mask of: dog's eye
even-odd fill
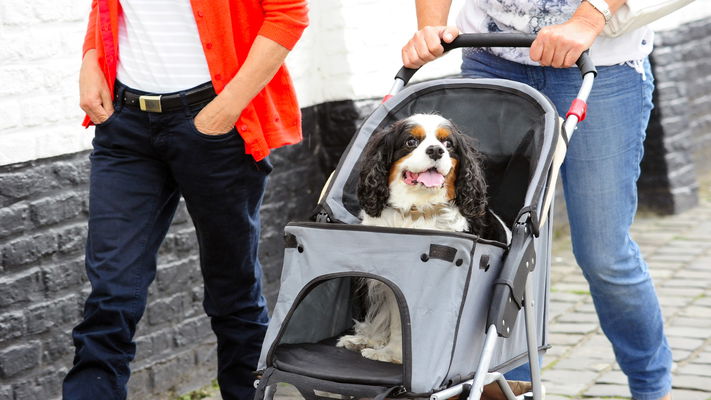
[[[443,143],[446,149],[452,149],[453,147],[453,142],[450,140],[445,140]]]
[[[406,141],[406,145],[409,147],[414,147],[418,146],[419,142],[418,140],[414,138],[411,138]]]

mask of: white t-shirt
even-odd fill
[[[119,21],[119,56],[117,74],[117,79],[129,87],[153,93],[167,93],[192,88],[211,80],[204,52],[191,6],[190,0],[120,0],[123,11]]]
[[[466,0],[464,5],[457,18],[458,29],[466,33],[511,32],[537,34],[540,29],[546,26],[563,23],[569,19],[581,3],[581,0]],[[599,66],[612,65],[643,59],[652,52],[654,32],[646,26],[614,38],[599,36],[590,48],[590,55],[594,64]],[[529,48],[493,48],[489,50],[494,54],[511,61],[532,65],[539,65],[529,58]]]

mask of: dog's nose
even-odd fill
[[[441,158],[444,153],[444,149],[440,146],[434,145],[430,146],[426,149],[426,154],[432,159],[436,161],[437,160]]]

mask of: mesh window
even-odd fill
[[[468,83],[434,86],[422,89],[402,100],[380,122],[376,131],[415,113],[436,113],[453,121],[462,132],[476,139],[480,151],[485,157],[485,167],[491,207],[510,226],[524,204],[526,192],[542,152],[545,126],[545,111],[537,101],[527,94],[511,88],[473,83],[470,79]],[[358,218],[360,211],[356,194],[361,162],[362,153],[350,172],[343,189],[342,203],[347,211]],[[358,132],[368,135],[372,132]]]

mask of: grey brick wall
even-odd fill
[[[86,233],[88,162],[88,154],[84,152],[74,155],[0,167],[0,347],[0,399],[55,399],[61,396],[61,380],[71,364],[73,354],[71,329],[79,321],[88,289],[83,264],[83,250]],[[208,382],[214,374],[214,340],[201,305],[202,289],[195,251],[195,237],[185,209],[181,206],[159,255],[159,268],[156,282],[151,288],[148,308],[137,334],[138,356],[133,365],[134,375],[131,380],[131,398],[159,398],[156,393],[168,394],[172,391],[180,392]]]
[[[661,123],[668,133],[682,132],[686,134],[682,139],[691,145],[693,162],[700,175],[711,170],[711,18],[705,18],[684,25],[674,30],[659,32],[655,41],[658,48],[653,57],[655,72],[659,85],[658,89],[659,99],[658,107]]]
[[[645,155],[642,165],[642,175],[639,181],[640,206],[664,213],[675,213],[694,207],[698,201],[698,187],[696,176],[711,171],[711,91],[711,18],[704,18],[667,31],[657,32],[655,39],[655,48],[651,58],[656,84],[654,99],[655,105],[647,132]]]
[[[79,251],[85,230],[86,164],[69,157],[49,162],[32,163],[3,167],[0,173],[0,359],[0,399],[26,399],[53,398],[59,394],[59,385],[71,356],[71,340],[69,333],[71,326],[80,316],[82,293],[85,279],[80,269],[81,261]]]

